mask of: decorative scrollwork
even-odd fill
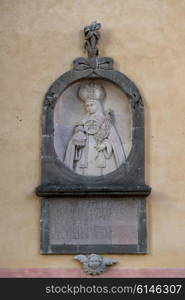
[[[45,101],[45,105],[48,106],[49,106],[53,109],[55,105],[56,101],[58,97],[58,96],[55,92],[49,91],[46,96]]]
[[[76,59],[75,59],[73,63],[74,63],[74,69],[77,71],[82,71],[90,69],[94,70],[99,69],[108,70],[112,70],[113,68],[113,59],[108,57],[104,57],[90,58],[81,57]]]
[[[132,99],[133,107],[135,110],[136,106],[143,107],[144,106],[143,103],[142,99],[140,95],[137,91],[133,91],[132,94]]]
[[[88,58],[82,57],[75,59],[73,63],[74,63],[74,67],[75,71],[78,71],[91,70],[96,73],[95,71],[96,69],[111,70],[113,69],[113,59],[108,57],[100,57],[98,56],[99,52],[97,45],[99,41],[100,37],[100,34],[99,29],[101,28],[101,24],[95,21],[90,24],[90,25],[85,27],[84,29],[84,33],[85,37],[84,47],[87,52],[88,56]]]

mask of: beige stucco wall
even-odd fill
[[[102,22],[102,37],[100,45],[101,56],[110,56],[114,58],[116,68],[126,74],[137,84],[145,100],[146,124],[146,183],[152,186],[153,190],[148,200],[149,255],[111,255],[119,259],[119,267],[137,268],[150,267],[172,268],[185,267],[185,160],[184,156],[185,148],[185,42],[185,0],[62,0],[0,0],[0,50],[1,54],[0,91],[0,141],[1,155],[0,190],[1,194],[0,205],[0,267],[21,267],[25,268],[34,267],[80,267],[78,262],[74,261],[72,255],[64,255],[40,256],[39,251],[39,229],[40,199],[35,196],[34,190],[40,181],[41,111],[44,94],[51,83],[61,74],[71,68],[72,60],[76,57],[83,55],[82,44],[82,28],[94,20]]]

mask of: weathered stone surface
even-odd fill
[[[42,199],[42,217],[41,224],[42,236],[41,245],[42,253],[97,253],[146,253],[146,213],[145,200],[137,198],[128,198],[122,199],[121,197],[113,198],[107,196],[103,198],[89,196],[82,199],[79,197],[68,197],[57,199]]]
[[[137,201],[132,199],[126,201],[118,199],[90,197],[82,200],[77,198],[73,199],[69,198],[50,200],[49,208],[50,240],[50,244],[66,244],[70,245],[87,244],[89,245],[104,244],[110,245],[115,244],[138,244],[137,204]]]
[[[125,186],[127,185],[135,187],[137,185],[145,185],[144,178],[144,131],[143,104],[138,90],[134,83],[123,74],[114,70],[100,69],[95,69],[91,72],[96,73],[96,79],[107,79],[111,81],[119,87],[123,93],[129,97],[132,114],[132,146],[129,154],[125,162],[116,170],[104,176],[80,176],[67,168],[65,166],[59,158],[57,154],[54,150],[54,143],[52,138],[48,140],[47,146],[42,151],[46,154],[42,159],[42,181],[37,190],[37,194],[40,195],[39,190],[45,190],[48,194],[52,195],[52,190],[49,190],[49,187],[55,185],[55,186],[59,185],[58,189],[60,189],[60,185],[68,186],[69,182],[74,187],[77,185],[82,185],[84,189],[84,193],[88,192],[89,187],[97,183],[100,190],[104,191],[104,186],[110,186],[115,192],[118,186]],[[52,135],[55,129],[54,116],[55,107],[57,101],[56,99],[65,89],[65,87],[70,85],[77,80],[83,80],[87,78],[93,78],[92,73],[88,75],[82,70],[76,71],[72,70],[62,75],[58,80],[56,80],[50,88],[46,96],[43,113],[43,131],[44,135]],[[78,189],[73,189],[74,193],[78,193]],[[64,88],[63,81],[67,84]],[[50,101],[48,105],[48,94]]]
[[[41,185],[35,190],[38,196],[51,197],[42,200],[41,243],[41,253],[146,253],[147,249],[146,218],[146,202],[144,198],[150,194],[151,188],[145,184],[144,167],[144,108],[142,98],[136,85],[125,75],[113,69],[113,60],[106,57],[98,57],[98,50],[96,46],[100,35],[95,28],[97,24],[93,23],[87,28],[85,46],[88,53],[88,58],[79,58],[74,61],[74,68],[60,76],[50,87],[45,98],[43,113],[43,129],[42,172]],[[127,122],[118,120],[118,114],[105,113],[102,102],[106,99],[107,94],[102,82],[106,82],[113,95],[109,98],[112,108],[116,108],[116,94],[110,84],[116,85],[122,95],[118,112],[126,116]],[[79,104],[77,94],[85,104],[86,114],[82,117],[82,108]],[[60,119],[63,115],[62,126],[60,127]],[[59,108],[62,103],[62,110]],[[75,121],[79,122],[74,125]]]

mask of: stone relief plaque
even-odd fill
[[[113,58],[99,56],[99,51],[97,47],[100,35],[100,24],[93,22],[90,26],[84,27],[85,48],[89,57],[81,57],[74,60],[73,69],[60,76],[50,87],[45,97],[43,108],[42,161],[41,183],[36,190],[36,194],[42,198],[41,213],[41,253],[45,254],[54,253],[120,253],[147,253],[146,204],[146,197],[150,194],[151,188],[145,184],[144,171],[144,105],[139,91],[134,83],[122,73],[113,69]]]
[[[75,83],[66,90],[59,99],[55,107],[54,118],[55,129],[54,140],[54,145],[58,158],[69,168],[79,174],[87,176],[99,176],[107,174],[117,169],[121,164],[125,162],[131,148],[132,138],[131,109],[127,97],[114,85],[101,80],[86,81]]]

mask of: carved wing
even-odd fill
[[[88,261],[88,258],[84,255],[78,255],[73,258],[79,261],[79,262],[84,263]]]
[[[105,265],[111,266],[112,265],[118,262],[117,261],[116,259],[108,258],[104,258],[103,260]]]

